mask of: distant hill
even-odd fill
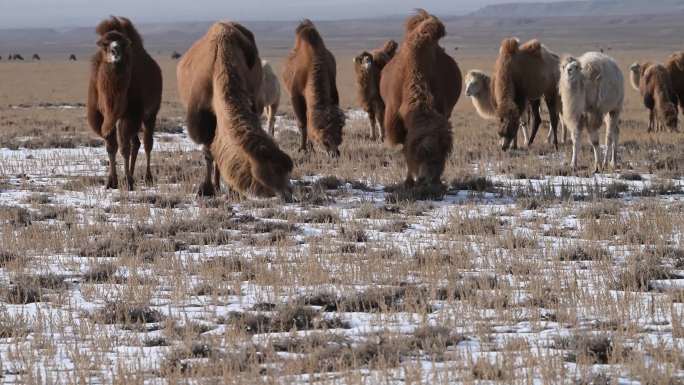
[[[486,6],[470,14],[470,16],[489,18],[524,18],[557,17],[598,16],[624,16],[678,13],[684,12],[684,0],[594,0],[592,1],[564,1],[551,3],[531,2],[525,2],[498,4]]]

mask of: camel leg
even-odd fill
[[[213,182],[216,193],[220,193],[221,191],[221,179],[220,170],[217,164],[214,161],[213,168]]]
[[[133,125],[129,119],[122,121],[117,130],[117,139],[119,146],[119,150],[124,160],[124,169],[126,176],[127,189],[130,191],[134,190],[134,180],[130,169],[131,151],[131,135],[135,135],[134,131],[131,133]]]
[[[521,132],[522,130],[523,139],[524,143],[528,143],[528,127],[529,121],[528,123],[524,122],[521,122],[520,126]],[[515,143],[516,145],[518,144],[516,143]]]
[[[584,118],[580,117],[578,121],[573,121],[569,126],[571,138],[573,145],[571,164],[573,172],[577,172],[578,166],[577,167],[578,159],[578,155],[581,149],[581,143],[582,129]]]
[[[146,168],[145,181],[148,186],[150,186],[154,183],[154,179],[151,170],[151,153],[153,148],[154,140],[153,134],[155,129],[156,121],[156,115],[145,120],[144,125],[144,134],[143,136],[144,148],[146,156]]]
[[[600,155],[601,155],[599,139],[600,130],[602,122],[600,118],[595,116],[590,116],[588,120],[587,128],[589,133],[590,138],[590,142],[593,150],[594,156],[594,173],[599,173],[600,169],[599,167],[601,163]]]
[[[292,104],[294,112],[296,116],[301,134],[301,138],[300,151],[304,152],[308,151],[307,124],[307,109],[305,100],[303,96],[299,95],[292,95]]]
[[[528,148],[532,145],[535,138],[537,134],[539,127],[541,124],[540,106],[541,104],[540,99],[535,101],[531,101],[532,115],[532,129],[531,134],[528,141]]]
[[[376,117],[375,111],[374,108],[369,108],[367,111],[368,116],[370,123],[370,137],[372,141],[376,141],[378,136],[377,134]]]
[[[130,169],[130,174],[134,176],[137,159],[138,153],[141,146],[141,143],[139,138],[137,134],[133,134],[130,139],[131,148],[130,163],[129,165]]]
[[[619,128],[618,124],[619,120],[619,112],[613,111],[605,116],[606,134],[606,153],[603,164],[603,168],[606,169],[608,163],[610,160],[610,166],[612,170],[615,170],[617,161],[617,145],[619,138]]]
[[[212,176],[214,165],[214,160],[209,148],[206,144],[202,149],[205,160],[205,165],[206,167],[204,181],[200,185],[198,189],[198,196],[215,196],[215,191],[214,187],[212,183]]]
[[[549,114],[550,120],[550,129],[549,133],[552,138],[552,142],[556,150],[558,150],[558,133],[559,115],[558,111],[557,98],[553,97],[545,98],[546,103]]]
[[[106,148],[108,154],[109,160],[109,171],[108,180],[106,186],[107,189],[118,189],[118,179],[116,167],[116,154],[118,150],[118,144],[115,131],[111,135],[105,138]]]
[[[654,129],[655,113],[653,109],[650,109],[649,116],[649,121],[648,132],[652,132]]]
[[[384,120],[385,108],[384,103],[380,102],[377,108],[376,118],[378,125],[380,129],[380,141],[384,143],[385,133]]]
[[[274,104],[268,107],[268,119],[269,131],[272,137],[275,137],[275,131],[276,113],[278,108],[278,104]]]

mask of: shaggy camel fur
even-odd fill
[[[672,131],[677,131],[678,118],[677,103],[677,97],[668,71],[665,66],[660,64],[644,63],[645,64],[635,63],[630,66],[630,82],[633,88],[639,91],[643,99],[644,106],[649,110],[649,121],[648,132],[664,130],[664,126],[668,128]]]
[[[150,164],[156,118],[161,105],[162,83],[161,69],[148,53],[144,50],[142,39],[129,19],[121,17],[112,17],[98,24],[96,31],[101,37],[98,43],[100,50],[93,56],[88,98],[87,113],[89,124],[93,130],[105,140],[110,163],[108,188],[117,188],[118,184],[116,169],[116,153],[118,149],[124,159],[127,188],[133,189],[134,184],[133,176],[138,153],[141,144],[137,134],[144,124],[143,138],[147,164],[145,180],[150,185],[153,181]],[[114,41],[110,36],[119,36]],[[129,81],[121,81],[129,76]],[[130,71],[130,75],[122,73]]]
[[[395,55],[398,45],[394,40],[388,40],[383,47],[369,52],[365,51],[354,58],[354,62],[357,81],[359,102],[367,113],[370,121],[370,136],[373,141],[378,139],[377,127],[380,126],[380,140],[384,141],[385,134],[384,125],[384,115],[385,105],[380,95],[380,84],[381,72],[386,65]]]
[[[405,38],[398,53],[382,71],[380,91],[386,106],[384,121],[388,143],[393,145],[402,144],[408,168],[406,185],[410,186],[416,183],[430,185],[439,184],[446,160],[452,149],[452,133],[449,118],[460,95],[462,82],[461,72],[456,62],[437,43],[446,34],[444,26],[439,19],[423,10],[418,10],[418,13],[407,20]]]
[[[258,101],[262,76],[262,67],[254,37],[250,31],[238,23],[223,22],[214,24],[204,36],[197,41],[183,57],[177,68],[177,74],[180,97],[187,110],[188,133],[194,142],[203,145],[206,163],[205,178],[199,189],[200,195],[213,195],[215,191],[211,173],[214,171],[215,185],[219,188],[219,175],[232,188],[243,194],[264,197],[278,195],[287,201],[291,201],[291,189],[289,177],[294,166],[291,158],[281,150],[269,135],[262,130],[259,119],[260,105]]]
[[[326,47],[322,38],[313,23],[309,20],[305,20],[297,27],[294,47],[286,61],[283,73],[284,83],[291,97],[292,104],[301,133],[301,142],[300,151],[308,151],[308,134],[332,156],[339,156],[339,147],[342,141],[342,129],[345,123],[345,116],[339,107],[339,96],[336,84],[336,62],[334,56]]]
[[[275,127],[276,115],[280,102],[281,90],[280,83],[271,66],[267,61],[262,61],[262,72],[263,74],[261,90],[261,100],[267,119],[269,129],[269,133],[273,136],[275,135]]]
[[[486,120],[496,120],[496,101],[493,96],[491,77],[479,70],[471,70],[466,74],[465,81],[466,88],[465,93],[471,100],[479,116]],[[525,111],[521,119],[520,129],[521,129],[525,143],[529,142],[527,129],[530,123],[530,119],[533,113],[532,108],[540,108],[536,103],[531,103]],[[561,142],[566,143],[567,131],[561,121],[558,126],[561,130]],[[517,140],[518,140],[517,134],[513,141],[512,148],[517,150],[518,146]],[[547,141],[551,144],[552,136],[552,131],[550,127],[547,137]]]
[[[618,125],[623,106],[624,96],[624,78],[622,72],[617,64],[610,56],[597,52],[588,52],[578,58],[568,57],[563,60],[559,87],[564,108],[563,119],[570,130],[573,143],[572,168],[577,171],[577,157],[580,150],[581,138],[581,133],[584,128],[589,132],[590,140],[594,153],[594,171],[599,172],[599,130],[604,121],[606,125],[606,153],[603,163],[604,169],[609,159],[612,168],[615,169],[617,158],[617,145],[619,138],[619,130]]]
[[[532,105],[532,130],[528,142],[528,146],[532,144],[541,123],[540,108],[536,108],[543,97],[548,108],[554,145],[558,148],[557,130],[560,110],[558,93],[559,67],[559,57],[550,51],[537,40],[533,40],[521,45],[517,39],[510,38],[503,40],[495,66],[493,91],[496,108],[496,114],[500,122],[499,134],[502,138],[502,149],[506,151],[517,134],[520,123],[520,118],[523,114],[528,103]]]
[[[684,115],[684,52],[679,52],[671,55],[667,60],[665,65],[670,75],[671,80],[673,88],[677,96],[680,108]]]

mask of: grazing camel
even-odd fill
[[[643,64],[635,63],[630,66],[630,83],[635,90],[639,91],[643,99],[644,106],[649,110],[649,121],[648,132],[665,130],[663,127],[667,127],[672,131],[677,131],[678,120],[677,101],[677,96],[673,87],[670,75],[666,67],[660,64],[646,63]]]
[[[577,171],[577,157],[580,150],[582,129],[588,130],[594,154],[594,172],[598,173],[600,164],[599,155],[599,131],[603,122],[606,126],[606,152],[603,164],[604,169],[609,159],[611,168],[615,169],[617,160],[617,145],[619,138],[619,121],[623,106],[624,96],[624,79],[623,74],[616,62],[610,56],[597,52],[588,52],[578,58],[568,57],[563,60],[559,88],[564,108],[563,117],[566,125],[570,130],[573,143],[572,165],[573,170]]]
[[[497,119],[496,112],[496,101],[493,96],[492,85],[492,78],[482,71],[478,70],[471,70],[466,74],[465,81],[466,88],[465,91],[466,96],[470,97],[473,104],[479,116],[484,119],[493,121]],[[528,134],[527,129],[530,123],[530,119],[533,114],[532,110],[533,106],[531,103],[525,110],[524,114],[521,118],[520,130],[522,131],[524,142],[528,143]],[[561,143],[566,143],[567,139],[567,131],[561,119],[559,123],[559,128],[561,131]],[[517,134],[512,143],[512,149],[518,149]],[[547,138],[547,140],[550,144],[552,140],[552,131],[550,126]]]
[[[174,51],[171,56],[171,59],[176,60],[180,59],[182,56],[179,52],[175,51]]]
[[[684,115],[684,52],[679,52],[671,55],[666,62],[665,65],[670,75],[673,88],[679,102],[679,107]]]
[[[32,57],[32,60],[36,61],[40,61],[41,59],[39,55],[38,54],[34,54]]]
[[[13,56],[13,60],[18,61],[24,61],[24,58],[19,54],[14,54]]]
[[[199,189],[199,195],[215,195],[214,183],[218,189],[221,176],[230,187],[243,194],[267,197],[278,195],[285,201],[292,201],[292,192],[289,179],[293,166],[291,158],[281,150],[270,136],[262,130],[259,118],[262,108],[258,101],[262,78],[262,67],[254,37],[250,31],[238,23],[222,22],[213,25],[204,36],[194,43],[178,64],[177,76],[181,100],[186,108],[188,132],[192,140],[203,146],[206,163],[206,172],[204,180]],[[212,171],[215,180],[212,184]]]
[[[558,149],[557,127],[558,129],[560,107],[558,94],[559,66],[559,56],[550,51],[537,40],[533,40],[521,45],[517,39],[509,38],[502,41],[500,52],[495,64],[493,91],[496,108],[496,115],[500,122],[499,135],[502,139],[502,150],[506,151],[516,137],[520,124],[520,119],[529,103],[532,107],[532,130],[528,140],[528,146],[532,144],[534,140],[541,122],[540,109],[541,99],[544,98],[550,117],[553,145]]]
[[[75,54],[71,54],[69,57],[69,61],[77,61],[77,58]]]
[[[441,183],[440,179],[445,167],[446,160],[452,149],[452,134],[449,118],[461,94],[462,78],[458,64],[437,43],[446,34],[445,27],[439,19],[423,10],[418,10],[417,14],[407,20],[405,38],[397,54],[382,71],[380,88],[382,100],[387,104],[384,118],[387,141],[393,145],[402,144],[408,170],[405,184],[409,187],[417,183],[423,185],[435,185]]]
[[[389,40],[380,48],[370,52],[364,51],[353,59],[357,80],[359,102],[367,113],[370,121],[370,136],[373,141],[378,139],[377,127],[380,126],[380,140],[384,141],[385,134],[384,125],[384,117],[385,105],[380,95],[380,84],[381,72],[386,65],[395,55],[398,45],[394,40]]]
[[[262,61],[262,72],[263,74],[261,90],[261,102],[264,107],[264,111],[266,112],[269,132],[271,136],[275,136],[275,127],[276,115],[280,102],[281,88],[280,83],[271,66],[267,61]]]
[[[118,188],[118,181],[116,169],[116,154],[118,150],[123,157],[127,188],[131,191],[134,187],[133,176],[138,153],[141,144],[138,134],[144,124],[143,137],[146,159],[146,171],[145,180],[148,185],[154,183],[151,171],[151,153],[153,146],[153,136],[157,115],[161,105],[162,83],[161,69],[144,48],[142,39],[129,19],[122,17],[112,17],[103,21],[97,26],[96,31],[101,38],[98,42],[99,50],[93,57],[87,107],[87,116],[89,124],[94,131],[105,140],[109,159],[109,176],[106,188]]]
[[[339,147],[342,142],[342,132],[345,122],[345,115],[339,107],[339,96],[336,83],[336,62],[332,53],[327,49],[321,36],[312,22],[306,18],[296,29],[294,47],[286,61],[283,73],[284,84],[290,95],[292,104],[298,123],[301,134],[301,140],[300,151],[308,151],[308,134],[318,144],[324,148],[330,156],[336,157],[340,156]]]

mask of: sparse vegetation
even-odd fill
[[[31,63],[41,76],[27,76],[27,65],[3,63],[0,71],[0,101],[0,382],[34,384],[47,382],[178,383],[429,383],[516,384],[521,383],[608,385],[616,382],[679,385],[684,377],[680,341],[684,336],[684,292],[680,288],[684,267],[683,136],[675,133],[646,134],[647,113],[637,92],[628,91],[621,127],[619,156],[622,169],[593,175],[590,156],[583,156],[576,174],[567,165],[571,147],[562,144],[557,152],[546,140],[546,121],[532,147],[501,153],[496,123],[481,120],[463,95],[451,119],[455,143],[443,176],[444,186],[405,188],[405,165],[401,150],[369,141],[367,118],[357,110],[349,58],[376,43],[329,39],[338,58],[338,85],[347,116],[340,158],[332,159],[320,151],[298,152],[299,137],[289,101],[281,107],[274,138],[293,159],[293,203],[241,197],[226,190],[212,199],[196,197],[198,176],[204,172],[204,158],[183,132],[184,117],[173,83],[176,61],[160,60],[167,81],[151,166],[157,179],[152,187],[144,186],[139,168],[138,191],[105,190],[103,175],[107,165],[104,144],[87,129],[81,102],[87,64]],[[476,67],[488,70],[499,43],[464,45],[455,56],[464,71]],[[631,39],[628,52],[615,54],[623,69],[637,56],[663,60],[666,52],[656,46],[640,52],[643,40]],[[257,37],[261,52],[279,74],[285,42]],[[567,28],[559,40],[545,39],[547,27],[542,40],[552,48],[581,46],[567,40]],[[44,107],[36,97],[54,106],[56,94],[73,108]],[[445,48],[458,38],[450,21]],[[466,41],[481,28],[462,34]],[[335,34],[332,22],[323,32]],[[515,27],[527,36],[525,23]],[[610,28],[632,28],[618,22]]]

